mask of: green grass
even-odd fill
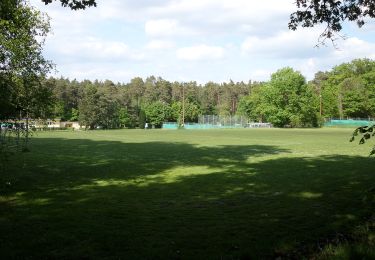
[[[375,159],[368,157],[371,143],[360,146],[349,141],[351,129],[242,129],[238,130],[126,130],[75,132],[46,132],[36,134],[31,141],[31,151],[12,158],[0,175],[0,251],[3,258],[68,258],[72,257],[142,259],[228,259],[292,257],[315,255],[322,241],[328,241],[323,256],[339,254],[340,250],[350,257],[354,249],[345,244],[338,246],[330,242],[341,236],[350,237],[363,227],[374,211],[374,200],[369,191],[375,184]],[[373,248],[374,234],[369,229],[361,234],[370,245],[356,254],[375,257]]]

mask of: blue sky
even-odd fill
[[[51,19],[52,34],[47,37],[45,48],[45,56],[54,62],[58,71],[54,76],[61,76],[80,80],[87,79],[112,80],[116,82],[128,82],[134,77],[160,76],[171,81],[196,81],[203,84],[209,81],[225,82],[231,79],[235,81],[268,80],[271,74],[281,67],[289,66],[300,71],[308,80],[313,78],[315,73],[320,70],[325,71],[343,62],[348,62],[356,58],[368,58],[375,59],[375,21],[370,21],[359,30],[354,23],[345,24],[343,33],[348,39],[337,41],[338,49],[334,48],[328,41],[327,47],[314,48],[322,31],[322,27],[289,31],[287,26],[290,14],[295,10],[294,0],[143,0],[97,0],[98,7],[79,11],[72,11],[66,8],[61,8],[58,2],[46,6],[39,0],[30,0],[31,4],[49,15]]]

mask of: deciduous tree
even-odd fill
[[[297,11],[291,14],[290,18],[289,27],[292,30],[296,30],[298,26],[307,27],[313,27],[317,25],[322,24],[326,26],[325,30],[321,34],[321,44],[327,39],[331,39],[334,40],[335,36],[342,30],[344,21],[349,21],[356,22],[359,27],[362,27],[365,23],[367,18],[375,18],[375,0],[339,0],[341,1],[333,0],[296,0]]]
[[[98,5],[96,4],[96,0],[40,0],[43,2],[47,5],[55,1],[59,1],[63,7],[68,7],[72,9],[73,10],[84,9],[88,7],[94,6]]]

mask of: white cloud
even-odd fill
[[[274,0],[260,1],[238,0],[182,0],[178,1],[166,1],[165,5],[149,9],[149,15],[156,17],[160,17],[177,20],[182,24],[192,29],[196,33],[208,35],[242,33],[256,33],[262,35],[269,35],[287,28],[288,18],[290,14],[294,9],[294,5],[292,0],[286,1]]]
[[[174,36],[172,37],[179,36],[189,36],[195,34],[194,30],[185,26],[182,26],[178,20],[174,19],[157,19],[155,20],[148,20],[145,24],[145,31],[146,35],[153,37],[163,37]]]
[[[178,32],[179,27],[178,22],[178,21],[171,19],[162,19],[158,20],[151,20],[146,22],[145,26],[145,30],[146,34],[153,36],[163,36],[172,35]]]
[[[255,70],[255,71],[250,74],[252,75],[250,75],[252,79],[259,79],[263,80],[269,78],[270,76],[273,72],[268,70],[262,69],[259,69]]]
[[[351,37],[341,43],[338,47],[339,48],[334,51],[334,57],[337,59],[353,59],[361,57],[367,57],[365,58],[375,59],[375,43],[371,43],[357,38],[355,37]]]
[[[289,16],[295,9],[295,0],[269,0],[265,1],[245,0],[116,0],[98,1],[98,7],[75,12],[61,7],[58,1],[46,6],[39,0],[29,0],[32,4],[45,11],[51,16],[54,35],[47,38],[45,50],[46,58],[51,59],[57,64],[57,69],[66,76],[81,78],[106,78],[122,81],[128,79],[129,75],[140,76],[159,75],[169,79],[197,80],[201,82],[212,80],[216,81],[232,79],[241,80],[267,80],[270,74],[283,67],[290,66],[300,71],[310,79],[317,70],[328,70],[337,65],[355,58],[375,58],[374,22],[367,24],[361,29],[350,23],[350,27],[345,24],[348,40],[338,42],[339,47],[338,51],[328,43],[328,47],[314,48],[318,41],[322,28],[299,29],[295,32],[289,31],[287,27]],[[180,62],[182,61],[199,61],[201,62]]]
[[[273,36],[264,38],[256,36],[247,37],[243,42],[241,46],[243,53],[253,56],[258,56],[275,59],[275,58],[294,59],[300,59],[309,58],[318,55],[325,55],[329,48],[314,48],[318,41],[320,30],[318,29],[312,29],[308,30],[293,31],[287,31],[281,32]]]
[[[175,47],[175,43],[173,41],[159,40],[151,40],[146,46],[147,49],[152,50],[160,50],[171,49],[171,48]]]
[[[190,47],[186,47],[178,49],[176,53],[178,59],[186,60],[190,61],[211,60],[218,60],[223,58],[225,53],[224,48],[216,46],[209,46],[202,44],[203,45],[198,45]]]
[[[61,66],[61,73],[62,71],[65,78],[67,73],[71,79],[75,79],[79,80],[90,79],[90,80],[97,79],[103,81],[107,79],[111,80],[115,82],[123,82],[128,81],[132,78],[139,75],[135,72],[131,70],[122,68],[120,70],[116,65],[110,64],[103,65],[103,63],[89,63],[85,64],[73,65],[65,66]]]
[[[128,45],[122,42],[114,41],[107,41],[97,38],[90,37],[86,38],[82,38],[70,41],[66,40],[62,41],[58,39],[54,39],[53,48],[49,48],[49,51],[67,58],[74,62],[83,63],[91,61],[104,61],[117,62],[125,60],[141,60],[144,58],[144,54],[138,51],[130,49]]]
[[[336,49],[332,46],[326,47],[322,47],[316,50],[317,52],[316,54],[309,57],[304,58],[296,57],[293,59],[287,60],[283,60],[287,65],[292,67],[301,72],[308,80],[313,79],[315,74],[319,71],[329,71],[335,66],[345,62],[349,62],[355,59],[362,58],[366,58],[375,59],[375,54],[373,50],[375,49],[375,43],[368,42],[355,37],[351,37],[346,40],[338,42],[338,48]],[[322,50],[325,55],[321,55]]]

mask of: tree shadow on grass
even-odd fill
[[[338,233],[349,232],[374,210],[373,205],[362,200],[366,191],[375,183],[374,166],[371,158],[342,156],[338,155],[315,158],[288,157],[290,151],[273,146],[234,146],[200,147],[183,143],[127,143],[99,141],[59,139],[36,139],[33,154],[26,154],[23,163],[26,167],[15,164],[9,165],[10,171],[4,176],[14,176],[16,183],[2,189],[3,197],[0,206],[2,213],[0,218],[0,250],[7,257],[69,257],[110,258],[225,258],[230,259],[253,258],[270,258],[292,252],[303,245],[311,246],[318,240]]]

